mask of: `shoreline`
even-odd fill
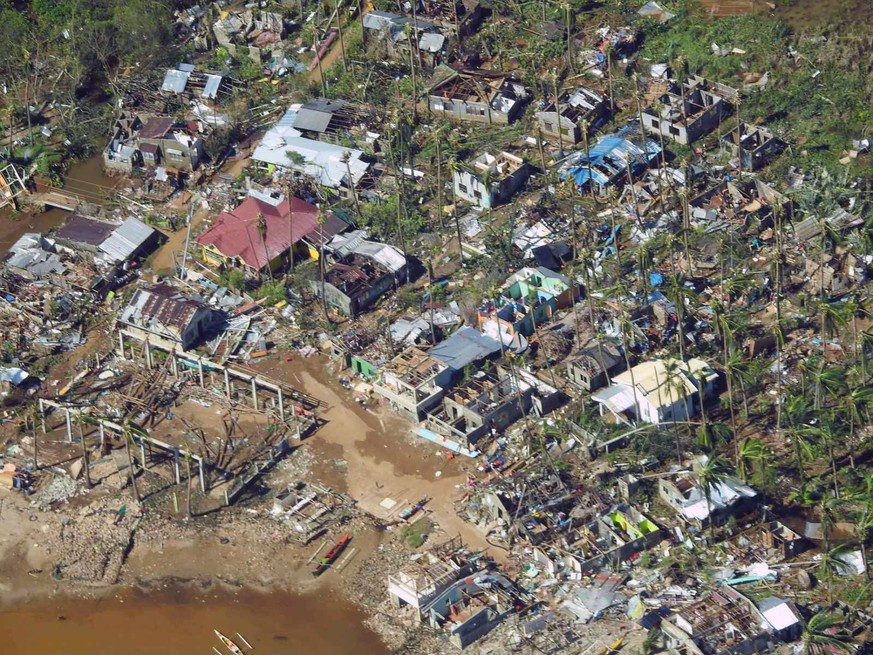
[[[101,484],[62,501],[45,511],[31,505],[28,497],[4,494],[0,500],[0,609],[7,610],[59,598],[101,599],[120,593],[150,593],[170,588],[275,593],[304,596],[316,593],[332,593],[362,609],[368,629],[383,627],[385,615],[374,610],[388,599],[383,576],[381,589],[371,588],[371,603],[363,600],[353,584],[364,565],[392,574],[390,563],[380,562],[379,553],[399,547],[407,558],[413,551],[397,541],[390,513],[379,503],[390,496],[399,503],[394,511],[409,500],[426,495],[434,500],[426,510],[443,535],[430,537],[438,541],[463,532],[478,548],[477,534],[454,514],[452,499],[466,478],[457,461],[447,461],[437,448],[419,443],[409,435],[411,425],[379,408],[362,409],[348,399],[328,358],[318,355],[309,359],[271,356],[258,363],[259,369],[291,378],[306,391],[326,401],[325,425],[285,458],[286,466],[271,474],[271,489],[296,479],[317,480],[356,500],[349,519],[305,546],[288,539],[289,527],[269,517],[269,504],[260,498],[186,521],[168,510],[166,491],[143,503],[150,510],[141,516],[128,488],[120,489]],[[344,531],[352,531],[355,555],[340,572],[312,578],[310,563],[319,544],[335,539]],[[52,577],[61,562],[95,577],[99,581]],[[376,629],[385,646],[393,651],[410,635]],[[127,516],[118,528],[110,524],[120,505],[128,506]],[[42,470],[45,476],[52,476],[51,467]],[[70,550],[80,555],[70,561]],[[93,556],[98,545],[103,551]]]

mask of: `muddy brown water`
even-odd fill
[[[259,655],[387,655],[388,651],[375,634],[362,625],[363,614],[353,606],[325,595],[298,596],[250,591],[199,594],[189,590],[167,590],[148,594],[138,592],[97,600],[70,599],[39,602],[13,608],[0,608],[0,641],[4,655],[101,655],[105,654],[146,655],[214,655],[213,647],[225,655],[230,653],[218,640],[213,631],[217,629],[241,646],[242,642],[235,634],[240,632]]]
[[[100,204],[109,192],[119,184],[119,178],[114,178],[104,175],[102,167],[102,156],[98,155],[76,162],[70,166],[64,179],[64,190],[74,194],[88,201]],[[65,210],[53,209],[39,213],[21,213],[16,216],[10,208],[5,208],[0,211],[0,258],[24,234],[30,232],[44,233],[63,224],[69,215]]]

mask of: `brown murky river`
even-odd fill
[[[101,154],[75,163],[70,166],[65,177],[64,189],[90,202],[101,203],[109,190],[119,183],[119,179],[103,175]],[[14,216],[10,208],[0,209],[0,255],[5,254],[11,245],[22,235],[28,232],[36,232],[43,233],[64,223],[69,213],[59,209],[50,209],[45,212],[33,214],[24,213]]]
[[[327,596],[306,595],[264,594],[253,591],[202,593],[185,590],[156,592],[151,594],[131,593],[99,600],[66,599],[8,608],[0,607],[0,651],[5,655],[214,655],[213,647],[223,655],[230,653],[220,642],[212,630],[217,629],[243,647],[237,632],[249,641],[256,655],[387,655],[388,651],[375,634],[362,625],[363,616],[355,607]]]

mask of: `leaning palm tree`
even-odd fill
[[[698,483],[706,501],[710,534],[712,534],[714,523],[712,517],[712,495],[715,488],[718,484],[722,483],[732,475],[734,470],[730,463],[724,456],[719,455],[714,457],[708,457],[701,467],[697,474],[698,478]]]
[[[851,636],[839,630],[843,622],[843,616],[823,611],[812,616],[803,627],[802,642],[803,655],[834,655],[835,652],[840,651],[848,654],[854,652]]]

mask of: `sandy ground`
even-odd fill
[[[352,496],[361,510],[389,525],[403,508],[425,496],[431,499],[426,507],[430,518],[440,526],[431,538],[437,542],[459,534],[470,547],[481,550],[488,546],[480,532],[455,515],[452,503],[462,492],[470,462],[448,459],[444,451],[411,435],[412,424],[379,407],[362,409],[338,382],[339,373],[325,356],[305,358],[274,355],[258,362],[257,368],[267,374],[279,377],[326,402],[323,426],[288,457],[289,470],[303,457],[308,463],[304,478],[321,483]],[[304,592],[326,587],[341,590],[344,583],[386,538],[386,534],[369,519],[353,519],[349,525],[334,528],[328,536],[304,547],[287,539],[287,528],[265,517],[268,505],[260,501],[195,518],[189,525],[174,516],[170,506],[150,505],[165,516],[157,528],[139,528],[118,582],[124,585],[150,588],[169,579],[193,580],[206,585],[214,582]],[[98,587],[51,578],[57,553],[46,552],[49,536],[63,530],[63,523],[86,512],[89,501],[110,498],[117,504],[127,501],[129,490],[119,496],[102,485],[50,512],[39,512],[20,494],[0,491],[0,593],[7,602],[62,592],[93,596],[105,592]],[[311,577],[311,561],[319,546],[324,548],[344,530],[352,532],[355,553],[341,572],[332,571],[318,579]],[[220,419],[213,407],[188,417],[204,424]],[[271,477],[272,486],[295,481],[295,473],[278,471]]]

